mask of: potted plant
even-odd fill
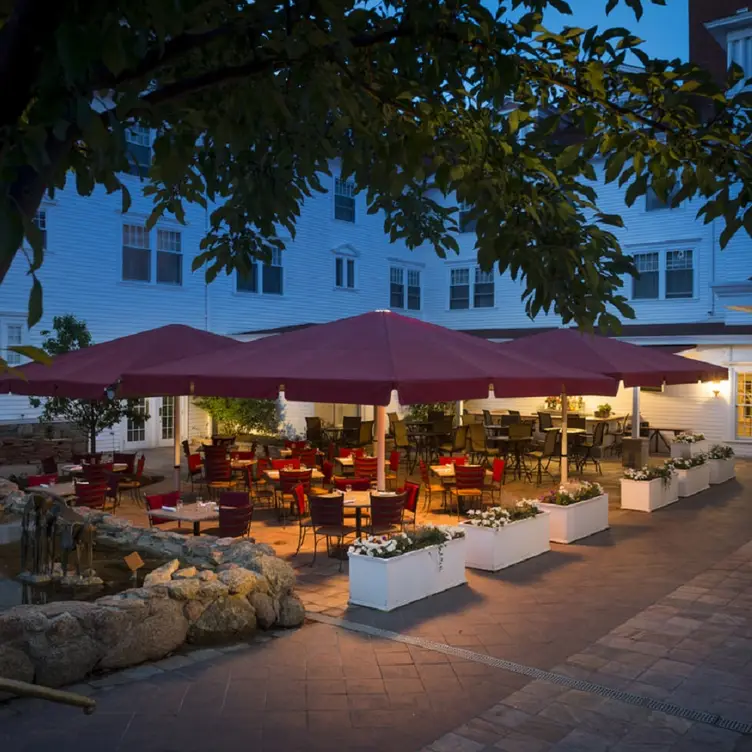
[[[455,528],[430,526],[394,535],[362,538],[349,547],[349,602],[383,611],[388,611],[465,583],[465,532]]]
[[[703,433],[680,433],[674,437],[671,446],[671,458],[684,458],[693,456],[707,452],[707,442]]]
[[[547,410],[559,410],[561,406],[561,400],[560,396],[550,396],[545,398],[544,402]]]
[[[461,524],[467,540],[466,566],[487,571],[496,571],[533,557],[550,550],[549,537],[549,515],[537,507],[535,501],[523,500],[508,508],[498,506],[485,510],[469,510],[467,514],[469,519]]]
[[[550,513],[550,540],[559,543],[570,543],[608,528],[608,497],[599,483],[583,482],[578,484],[561,485],[559,489],[543,495],[537,503],[542,510]]]
[[[710,448],[708,453],[709,481],[711,485],[722,483],[735,478],[735,468],[734,451],[730,446],[717,444]]]
[[[621,483],[621,508],[648,512],[678,501],[678,477],[672,465],[665,465],[659,466],[646,466],[641,469],[626,468]]]
[[[598,406],[595,412],[595,416],[599,418],[607,418],[611,415],[612,409],[611,405],[607,403]]]
[[[695,494],[708,488],[710,480],[710,468],[705,453],[685,458],[678,458],[666,461],[666,465],[671,467],[676,471],[678,479],[678,497],[685,497]]]

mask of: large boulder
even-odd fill
[[[17,681],[32,682],[34,678],[34,667],[28,656],[21,650],[13,647],[0,645],[0,677]]]
[[[301,600],[295,595],[287,595],[280,599],[279,617],[277,622],[278,626],[285,628],[290,628],[299,626],[304,622],[305,616],[305,609]]]
[[[146,576],[143,583],[144,587],[149,587],[153,585],[166,584],[172,580],[172,576],[180,567],[180,563],[178,559],[174,559],[155,569]]]
[[[48,626],[48,619],[38,606],[19,606],[0,613],[0,644],[6,644],[23,639],[30,634],[45,632]]]
[[[230,594],[234,594],[247,595],[256,589],[259,579],[259,575],[249,570],[238,567],[219,572],[218,579],[227,586]]]
[[[277,616],[272,598],[267,593],[257,592],[253,592],[248,597],[249,601],[255,610],[258,626],[263,629],[270,629],[276,622]]]
[[[179,569],[173,573],[172,578],[175,579],[182,579],[193,578],[197,576],[197,570],[195,566]]]
[[[58,687],[77,682],[91,672],[97,664],[102,653],[102,648],[97,642],[83,634],[61,643],[49,644],[42,648],[35,646],[30,649],[36,672],[36,682],[49,687]]]
[[[188,641],[194,643],[202,643],[222,641],[247,637],[256,629],[256,616],[255,611],[244,595],[233,595],[226,598],[218,599],[208,605],[199,618],[190,625],[188,632]]]
[[[191,600],[197,598],[201,588],[201,582],[197,579],[180,579],[174,580],[166,585],[167,592],[170,598],[183,601]]]
[[[292,592],[295,582],[295,574],[293,569],[288,563],[273,556],[263,555],[255,559],[250,563],[249,568],[259,573],[267,580],[271,594],[275,597],[280,597]]]
[[[104,669],[121,668],[138,664],[148,660],[157,660],[180,647],[186,639],[188,624],[179,602],[166,598],[156,598],[144,602],[148,614],[145,619],[135,622],[123,640],[109,649],[102,658],[100,667]]]

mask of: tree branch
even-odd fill
[[[61,19],[68,8],[68,0],[57,0],[53,4],[43,0],[16,0],[7,21],[0,29],[0,79],[3,83],[3,92],[0,101],[0,127],[14,125],[32,100],[32,91],[44,58],[44,52],[54,45],[53,37]]]

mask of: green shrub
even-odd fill
[[[276,401],[244,398],[207,397],[194,400],[196,405],[210,414],[217,423],[220,433],[234,435],[248,433],[277,434],[278,430],[279,416]]]

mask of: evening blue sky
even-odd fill
[[[636,21],[633,11],[624,4],[623,0],[619,4],[607,17],[605,13],[606,0],[567,0],[574,14],[570,16],[565,16],[549,8],[544,17],[544,23],[550,30],[558,30],[564,25],[586,28],[597,24],[601,29],[616,26],[625,27],[645,41],[643,48],[652,57],[672,59],[678,56],[686,61],[688,54],[688,0],[667,0],[665,7],[654,5],[648,0],[643,0],[644,13],[640,21]]]

